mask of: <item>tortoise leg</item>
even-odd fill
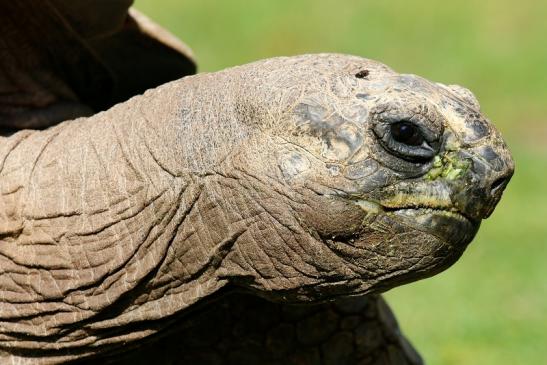
[[[415,365],[423,363],[420,357],[400,331],[394,316],[382,297],[374,295],[341,300],[334,302],[315,305],[289,305],[271,302],[247,294],[231,294],[207,306],[184,321],[183,328],[134,350],[111,362],[117,364],[172,364],[212,365],[229,364],[248,365],[263,364],[326,365],[375,364]]]

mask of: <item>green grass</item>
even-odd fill
[[[479,1],[391,0],[378,1],[292,0],[136,0],[137,7],[188,43],[196,53],[201,71],[212,71],[266,57],[314,52],[341,52],[355,54],[379,60],[401,72],[415,73],[436,81],[464,84],[476,93],[484,110],[502,131],[514,153],[517,166],[516,174],[495,214],[484,223],[476,239],[462,258],[453,268],[433,278],[396,289],[387,294],[404,330],[430,364],[479,364],[483,365],[544,364],[547,360],[547,197],[544,187],[547,182],[547,2],[542,0],[483,0]]]

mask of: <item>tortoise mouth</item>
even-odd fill
[[[449,209],[422,207],[416,207],[392,208],[384,208],[385,213],[407,226],[433,235],[452,246],[465,246],[472,240],[477,232],[480,225],[480,221],[474,219],[460,212]]]
[[[379,203],[364,200],[360,200],[355,203],[369,214],[384,214],[395,220],[401,224],[410,228],[416,230],[432,235],[444,242],[452,246],[462,247],[468,244],[474,237],[477,232],[480,225],[480,220],[475,219],[466,214],[451,207],[439,206],[414,205],[395,207],[388,207]]]

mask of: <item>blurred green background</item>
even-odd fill
[[[516,162],[516,173],[494,215],[484,223],[477,237],[459,262],[447,271],[433,278],[392,290],[387,296],[404,330],[429,364],[497,364],[547,364],[547,195],[544,188],[547,184],[547,1],[539,0],[502,1],[486,0],[477,1],[393,0],[373,1],[335,0],[137,0],[136,6],[189,44],[197,55],[200,71],[213,71],[267,57],[315,52],[339,52],[355,54],[384,62],[399,72],[415,73],[435,81],[462,84],[474,91],[484,111],[501,130],[513,152]]]

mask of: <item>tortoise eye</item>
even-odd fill
[[[391,134],[394,140],[401,143],[411,146],[418,146],[422,145],[424,141],[424,137],[420,131],[418,127],[411,123],[406,121],[400,121],[402,122],[393,123],[390,128]]]

